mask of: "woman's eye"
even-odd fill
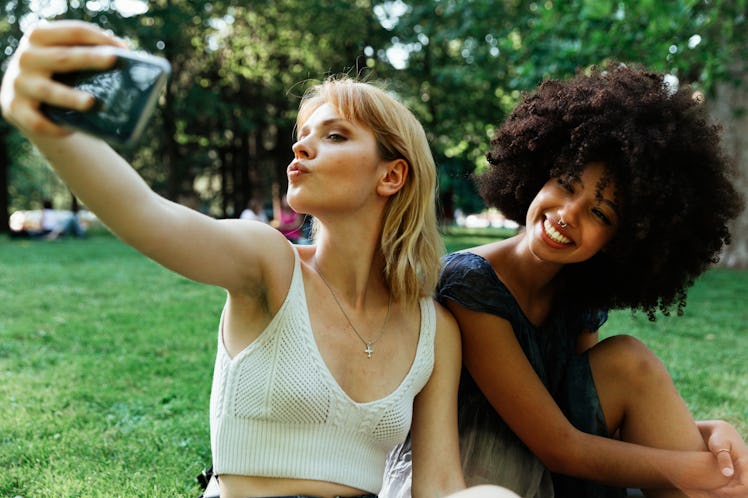
[[[338,133],[329,133],[327,136],[328,139],[336,142],[345,140],[344,136]]]
[[[603,223],[607,225],[611,225],[611,222],[607,215],[601,210],[599,209],[593,209],[593,214],[600,219]]]

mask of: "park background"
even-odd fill
[[[236,2],[189,0],[9,0],[0,18],[1,64],[13,53],[23,31],[42,18],[78,18],[92,21],[128,39],[133,47],[166,57],[173,66],[172,77],[139,147],[122,151],[156,192],[217,217],[236,217],[252,197],[271,205],[284,189],[297,102],[306,87],[329,74],[346,73],[384,82],[415,111],[427,131],[439,167],[440,205],[448,248],[454,250],[508,235],[506,231],[456,229],[451,223],[452,212],[479,213],[483,208],[470,176],[484,168],[488,137],[523,94],[545,78],[570,76],[575,70],[610,59],[646,64],[702,91],[710,113],[725,124],[725,147],[739,169],[738,189],[748,192],[748,37],[746,0],[605,1],[601,0],[533,1],[443,0],[379,2],[368,0],[286,0]],[[155,265],[108,235],[93,231],[86,240],[34,241],[0,238],[0,473],[0,496],[196,496],[195,474],[209,464],[208,398],[223,291],[194,284]],[[655,323],[627,312],[614,313],[603,334],[630,332],[641,338],[662,357],[697,418],[726,418],[748,438],[748,311],[748,216],[745,212],[733,225],[734,239],[718,266],[695,284],[684,317],[659,317]],[[51,198],[59,208],[76,207],[76,201],[35,152],[6,122],[0,120],[0,233],[7,233],[10,212],[41,207],[42,199]]]

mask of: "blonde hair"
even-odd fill
[[[391,196],[384,211],[380,247],[385,263],[385,279],[394,298],[403,300],[407,303],[416,303],[420,298],[432,295],[438,279],[444,247],[438,229],[435,204],[437,181],[436,166],[422,125],[405,106],[380,88],[371,83],[358,81],[346,76],[331,77],[309,89],[302,98],[297,119],[297,126],[302,124],[317,108],[326,103],[331,105],[345,118],[369,128],[374,134],[382,160],[404,159],[410,165],[405,184],[397,193]]]

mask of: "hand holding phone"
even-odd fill
[[[148,54],[113,48],[117,58],[115,64],[109,69],[102,71],[79,71],[67,73],[58,73],[53,76],[55,80],[89,93],[96,97],[96,102],[89,111],[82,112],[45,104],[41,105],[41,110],[49,119],[58,124],[99,137],[115,145],[130,147],[139,139],[156,105],[159,96],[165,85],[171,70],[170,65],[166,59]]]

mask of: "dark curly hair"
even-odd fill
[[[560,296],[572,296],[580,307],[627,308],[643,310],[653,320],[658,309],[666,315],[675,306],[680,315],[686,303],[686,291],[700,274],[717,261],[722,247],[731,241],[727,224],[742,211],[743,201],[731,182],[736,170],[720,148],[720,127],[709,120],[705,109],[691,88],[669,86],[662,75],[634,66],[613,62],[581,72],[568,81],[545,81],[534,93],[527,95],[495,133],[487,157],[490,169],[478,178],[479,192],[488,205],[497,207],[505,216],[524,225],[529,204],[548,179],[556,177],[578,177],[587,164],[601,161],[607,169],[602,182],[614,181],[617,201],[620,205],[619,228],[607,248],[586,262],[566,266],[559,275]]]

